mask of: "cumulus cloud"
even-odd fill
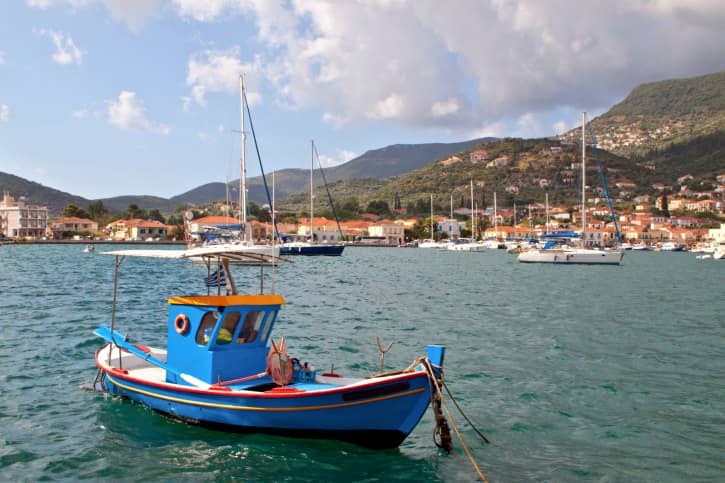
[[[155,133],[166,134],[170,134],[170,128],[163,124],[149,120],[146,115],[146,110],[142,101],[136,97],[136,93],[129,91],[121,91],[117,101],[108,100],[108,118],[109,122],[123,129]]]
[[[0,50],[0,65],[5,64],[5,55],[4,51]]]
[[[58,5],[65,4],[69,5],[72,7],[81,7],[90,4],[95,0],[26,0],[26,4],[31,7],[42,9],[44,10]]]
[[[10,112],[9,107],[7,104],[0,104],[0,122],[4,123],[9,121]]]
[[[105,0],[105,4],[111,15],[114,20],[126,23],[129,29],[134,32],[140,31],[148,17],[153,16],[159,13],[161,6],[161,0]]]
[[[207,22],[215,20],[224,14],[231,14],[243,11],[249,2],[238,0],[172,0],[172,5],[179,16],[202,22]]]
[[[75,44],[72,38],[62,32],[53,31],[51,30],[42,29],[36,32],[42,36],[50,38],[54,45],[56,50],[51,57],[53,61],[60,65],[77,64],[82,64],[83,52]]]
[[[351,151],[347,150],[337,150],[334,156],[331,156],[323,154],[319,154],[319,160],[323,167],[327,168],[328,167],[336,166],[347,162],[353,159],[359,155]]]
[[[204,104],[208,93],[236,93],[239,72],[243,70],[265,78],[276,91],[275,101],[284,107],[320,109],[326,122],[341,124],[356,119],[384,120],[406,126],[471,130],[481,126],[494,126],[503,119],[515,121],[528,113],[542,114],[561,108],[592,111],[620,100],[634,86],[643,82],[708,73],[725,69],[721,46],[725,44],[725,2],[718,0],[613,0],[606,2],[572,2],[568,0],[460,0],[441,6],[438,0],[374,0],[363,2],[328,0],[296,0],[279,3],[265,0],[167,0],[163,9],[159,0],[104,0],[113,17],[127,22],[130,28],[140,28],[144,19],[162,12],[171,13],[190,22],[219,22],[239,14],[255,19],[259,57],[242,59],[238,50],[207,50],[193,55],[188,62],[186,107]],[[84,0],[27,0],[30,5],[47,6],[59,3],[82,4]]]
[[[566,123],[564,120],[560,120],[557,122],[552,126],[553,132],[556,135],[560,135],[568,131],[569,129],[567,122]]]
[[[386,119],[402,124],[420,126],[456,126],[491,125],[501,119],[548,111],[561,106],[591,109],[612,104],[638,83],[723,69],[725,65],[719,46],[725,44],[725,31],[710,24],[722,25],[724,3],[702,0],[687,3],[657,0],[570,3],[564,0],[537,1],[465,0],[446,5],[445,10],[434,0],[405,1],[351,2],[299,0],[283,6],[266,2],[250,2],[256,16],[259,41],[270,48],[266,74],[291,106],[313,106],[323,108],[327,119],[344,120],[357,118]],[[712,16],[717,22],[704,22]]]
[[[192,100],[202,107],[206,105],[205,96],[209,93],[239,93],[239,76],[243,73],[248,74],[245,87],[248,101],[251,106],[261,101],[261,95],[250,89],[250,80],[252,88],[256,84],[260,69],[258,62],[252,63],[243,63],[239,57],[239,48],[235,47],[227,50],[207,50],[192,55],[188,62],[186,82],[191,89],[190,96],[183,98],[184,109],[189,110]]]

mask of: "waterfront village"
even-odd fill
[[[581,233],[580,206],[547,206],[539,203],[521,207],[515,212],[513,207],[488,207],[482,210],[459,207],[442,216],[432,216],[433,232],[431,237],[431,217],[409,217],[404,209],[388,210],[387,216],[371,213],[361,213],[357,219],[339,222],[323,217],[316,217],[311,221],[303,215],[290,222],[288,216],[276,224],[279,234],[287,240],[313,240],[323,243],[345,241],[358,245],[385,246],[414,246],[418,240],[426,238],[458,240],[464,238],[511,240],[537,239],[548,233],[567,230]],[[47,207],[27,203],[23,197],[15,198],[5,191],[0,204],[0,240],[6,242],[89,240],[112,242],[130,242],[191,241],[189,237],[200,237],[207,227],[238,223],[237,219],[227,216],[209,216],[202,212],[183,227],[180,222],[167,225],[156,209],[157,219],[147,219],[130,215],[102,225],[89,217],[65,216],[50,219]],[[725,224],[721,223],[725,214],[725,174],[717,176],[717,184],[710,193],[690,193],[686,188],[687,176],[680,177],[680,195],[640,196],[634,198],[634,210],[617,211],[618,228],[623,242],[654,247],[670,242],[689,248],[708,243],[725,241]],[[616,229],[609,216],[609,210],[604,198],[589,198],[587,203],[585,244],[594,247],[606,247],[616,244]],[[251,220],[253,238],[262,241],[271,240],[274,229],[269,221]],[[671,188],[658,183],[652,188],[660,192]],[[213,211],[224,212],[227,207],[219,202]]]

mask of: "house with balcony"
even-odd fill
[[[404,225],[401,223],[394,223],[390,222],[388,223],[382,223],[368,226],[368,232],[370,237],[380,238],[384,238],[384,245],[398,246],[402,245],[404,241]]]
[[[84,233],[92,235],[98,231],[98,223],[90,219],[75,217],[61,217],[49,223],[46,234],[55,241],[63,238],[64,234],[75,234]]]
[[[48,223],[48,209],[44,206],[26,204],[25,200],[21,198],[17,200],[5,192],[0,203],[0,232],[6,236],[16,238],[40,238],[45,236]]]

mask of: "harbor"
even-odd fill
[[[691,253],[630,252],[620,267],[523,265],[502,249],[472,255],[424,249],[355,248],[336,258],[301,258],[265,273],[267,287],[273,286],[288,302],[275,327],[276,337],[285,335],[289,355],[347,376],[380,371],[380,358],[375,339],[394,344],[385,357],[385,368],[405,367],[425,343],[434,342],[447,347],[445,378],[456,399],[492,444],[478,441],[470,425],[461,424],[461,430],[489,481],[574,480],[714,480],[722,474],[724,390],[716,375],[725,372],[722,343],[725,324],[721,293],[725,278],[721,263],[699,263]],[[0,250],[0,260],[6,275],[0,281],[5,332],[0,356],[5,390],[0,412],[4,424],[1,475],[7,480],[71,479],[229,479],[314,481],[348,479],[439,481],[470,481],[476,478],[458,445],[449,456],[431,443],[435,420],[429,410],[399,448],[377,452],[350,443],[259,434],[228,433],[187,425],[132,402],[78,389],[94,380],[93,354],[101,340],[91,332],[109,321],[113,278],[107,257],[98,254],[114,247],[99,245],[93,255],[74,245],[10,245]],[[166,297],[189,292],[203,280],[194,262],[159,263],[154,260],[128,259],[118,295],[120,305],[132,311],[119,315],[118,325],[150,345],[165,346],[166,334],[158,325],[166,308]],[[252,267],[234,269],[240,291],[254,291],[258,271]],[[158,288],[151,294],[139,289],[150,282]],[[46,303],[32,310],[40,296]]]

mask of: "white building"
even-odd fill
[[[372,225],[368,227],[368,232],[371,237],[385,237],[385,244],[398,246],[403,244],[404,238],[404,225],[397,223],[384,223],[386,224]]]
[[[461,222],[455,219],[445,219],[441,221],[437,221],[437,233],[447,233],[449,239],[457,239],[460,237],[461,229]]]
[[[0,232],[9,237],[28,238],[38,238],[44,236],[48,222],[48,211],[46,206],[26,205],[23,200],[16,200],[6,192],[0,202]]]
[[[336,229],[336,227],[324,225],[318,226],[314,224],[312,238],[315,242],[330,243],[335,243],[339,242],[339,233]],[[309,225],[299,225],[297,233],[297,240],[308,240],[310,237],[310,229]]]

